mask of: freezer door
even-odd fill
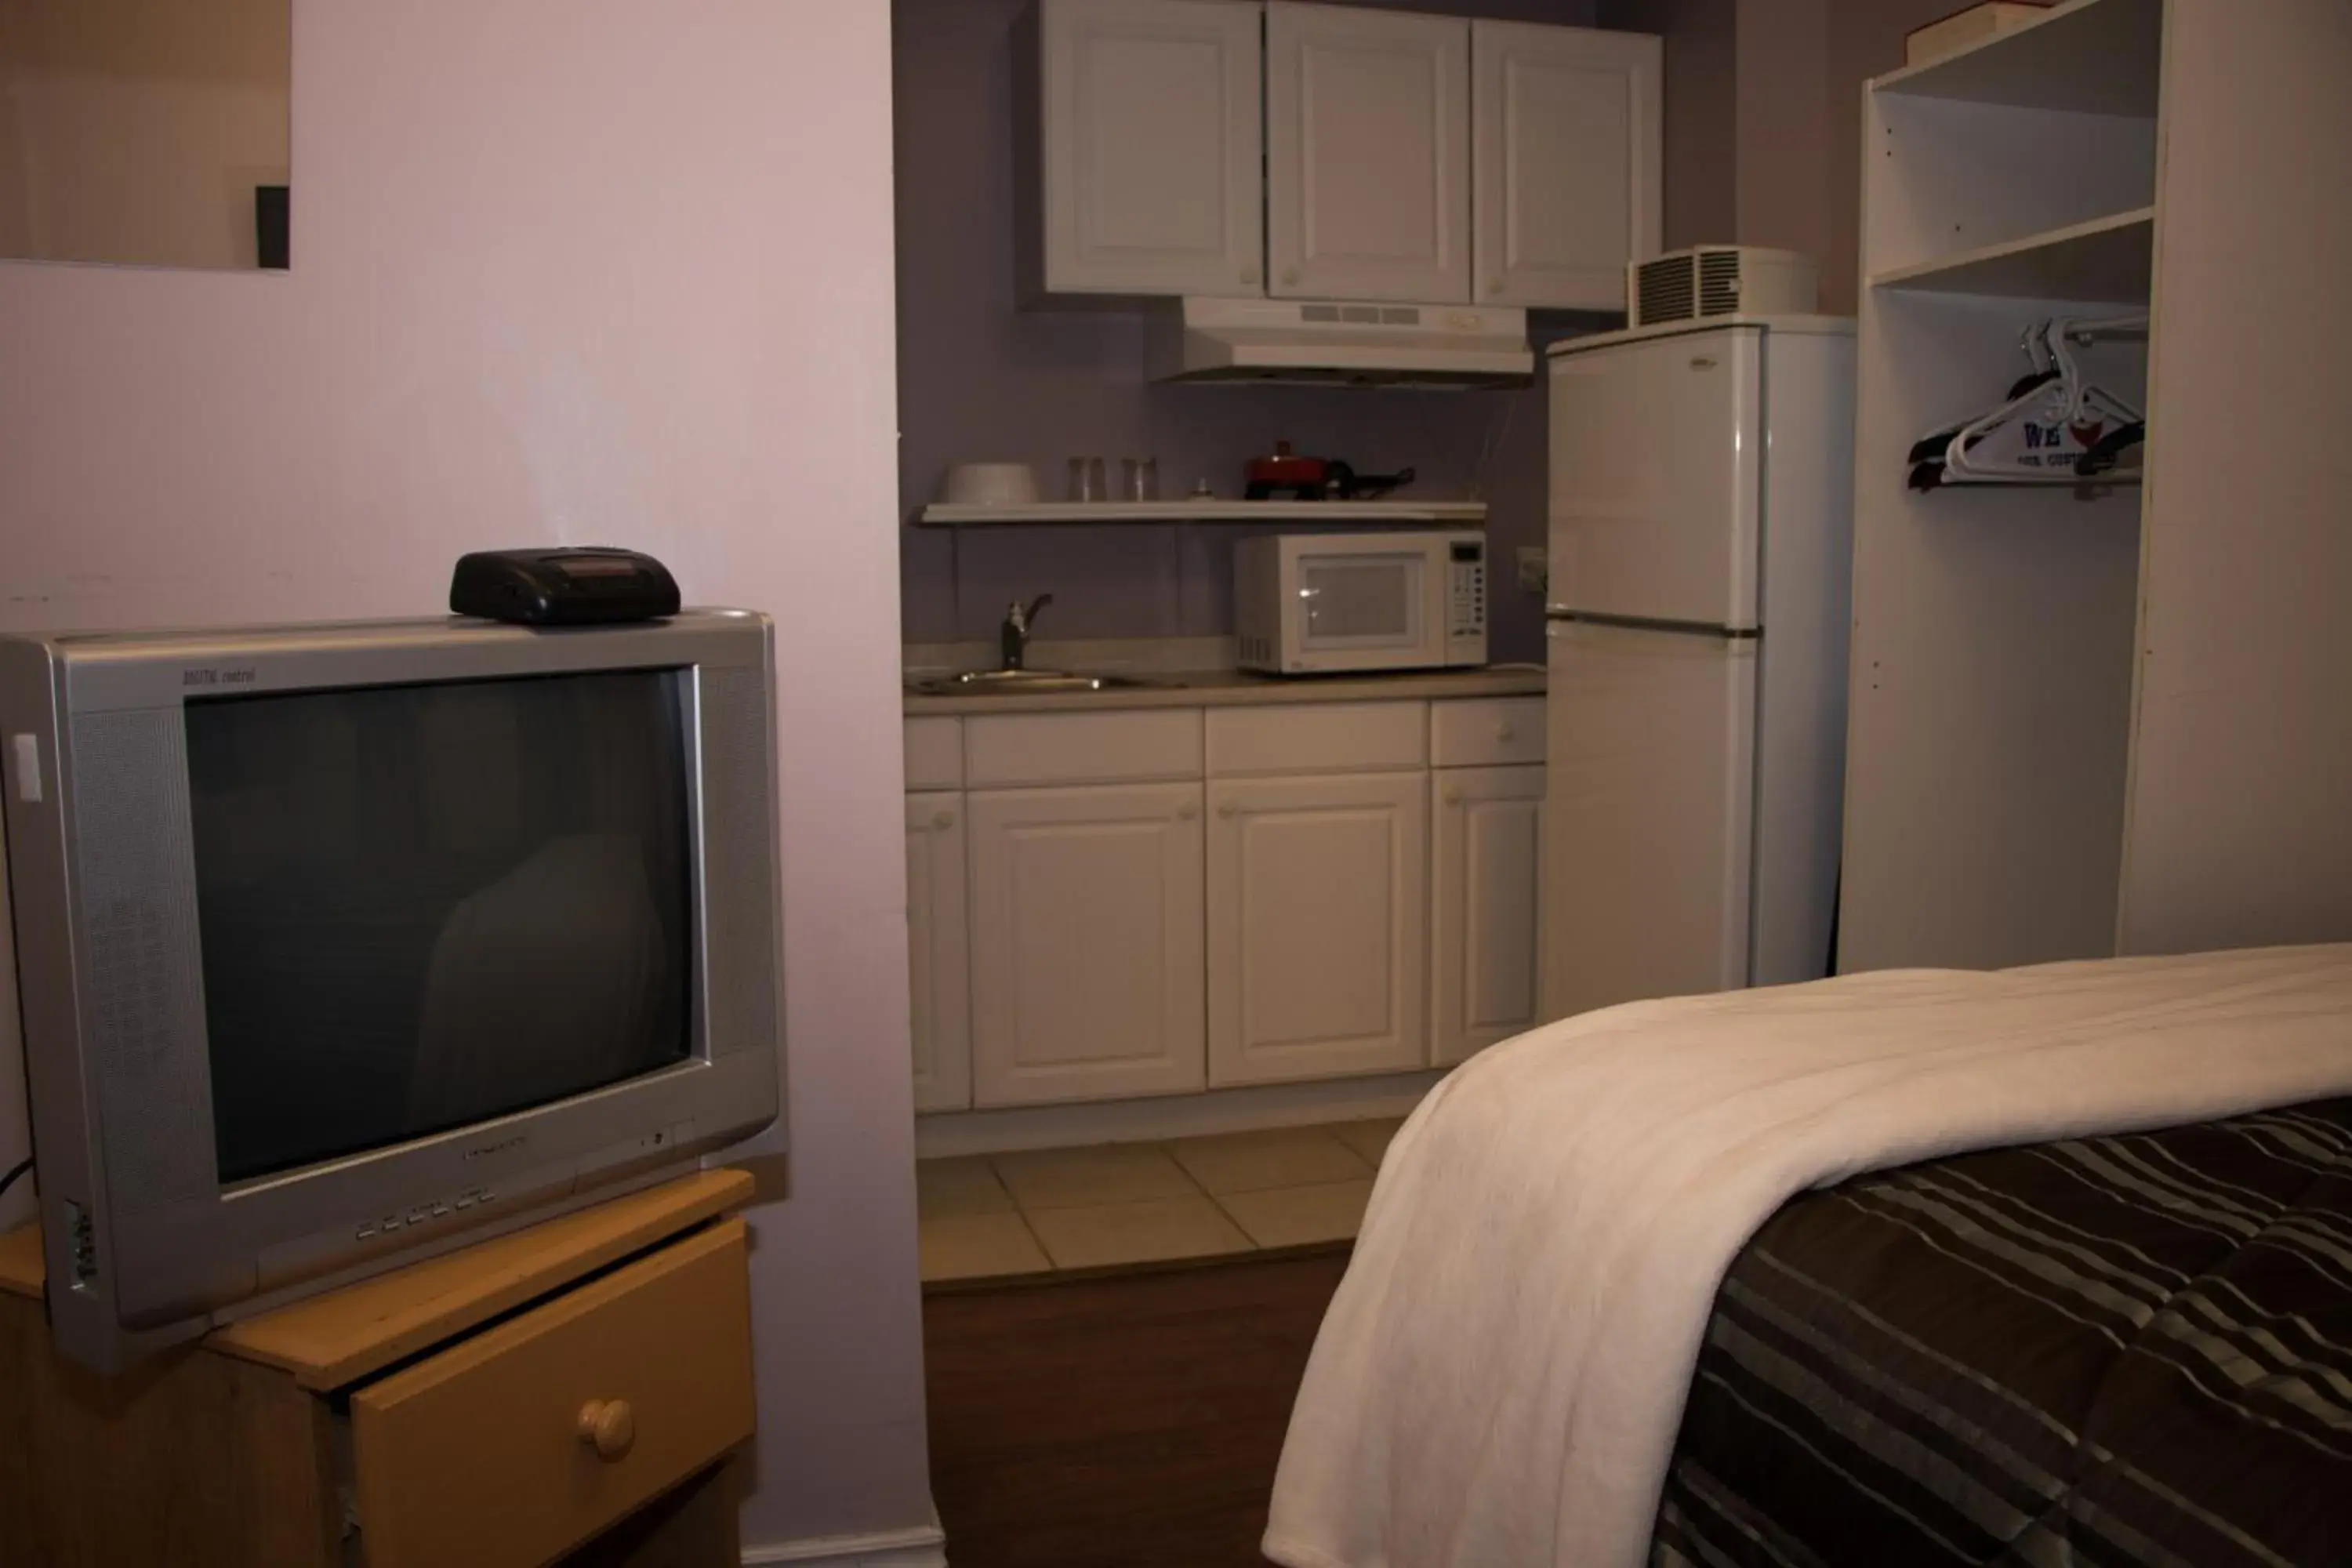
[[[1627,1000],[1737,988],[1748,984],[1757,639],[1553,622],[1549,627],[1543,1000],[1547,1017],[1560,1017]]]
[[[1725,328],[1560,354],[1549,369],[1549,574],[1551,607],[1624,618],[1748,629],[1757,626],[1758,535],[1760,502],[1763,331],[1754,326]]]

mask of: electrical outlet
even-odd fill
[[[1516,549],[1517,585],[1521,591],[1538,595],[1544,595],[1548,588],[1548,552],[1543,546],[1520,546]]]

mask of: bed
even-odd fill
[[[1398,1136],[1308,1369],[1285,1449],[1265,1551],[1292,1568],[1632,1568],[1635,1564],[2352,1564],[2352,946],[2056,965],[1995,974],[1906,972],[1607,1010],[1507,1041],[1444,1082]]]
[[[1871,1174],[1785,1204],[1740,1252],[1716,1294],[1649,1549],[1656,1565],[1807,1563],[2352,1563],[2352,1099],[2338,1098],[2175,1129],[1984,1152]]]

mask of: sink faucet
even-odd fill
[[[1008,671],[1018,671],[1024,668],[1026,648],[1035,618],[1042,610],[1053,602],[1053,595],[1046,593],[1039,595],[1024,607],[1017,599],[1011,604],[1000,629],[1002,668]]]

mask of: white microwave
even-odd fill
[[[1364,533],[1298,533],[1261,536],[1241,542],[1235,549],[1235,590],[1239,662],[1245,668],[1278,675],[1483,666],[1487,658],[1486,542],[1479,531],[1454,530]]]

